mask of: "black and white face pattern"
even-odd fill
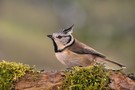
[[[74,41],[74,39],[71,33],[72,33],[73,29],[73,24],[70,28],[66,29],[62,30],[64,31],[57,32],[52,34],[52,38],[54,46],[55,52],[59,52],[63,50],[67,47],[71,45]]]

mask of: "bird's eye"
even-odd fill
[[[56,37],[60,39],[63,37],[59,35],[59,36]]]

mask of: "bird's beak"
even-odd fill
[[[51,35],[48,35],[46,36],[50,38],[53,39],[53,36]]]

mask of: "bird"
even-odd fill
[[[46,36],[48,37],[52,40],[54,48],[55,55],[58,60],[63,64],[67,66],[69,68],[76,66],[86,67],[92,65],[96,64],[97,63],[103,63],[103,64],[108,62],[117,66],[121,68],[126,68],[125,66],[121,64],[114,61],[108,59],[106,56],[99,52],[87,45],[74,38],[72,34],[73,32],[74,25],[70,26],[69,28],[63,29],[59,31],[52,34]]]

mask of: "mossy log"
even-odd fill
[[[135,90],[135,76],[132,74],[128,75],[124,74],[122,70],[116,71],[108,69],[105,68],[104,65],[99,64],[90,66],[88,67],[74,67],[70,70],[60,71],[39,71],[34,68],[32,68],[28,65],[20,63],[3,61],[1,62],[0,63],[0,90]]]
[[[36,80],[32,78],[33,74],[31,73],[27,73],[24,77],[20,78],[20,79],[15,85],[15,90],[58,90],[59,88],[62,84],[62,82],[65,77],[63,74],[63,72],[46,72],[44,73],[40,73]],[[113,90],[135,90],[135,81],[128,77],[126,75],[119,72],[112,72],[110,76],[109,75],[110,79],[110,83],[109,84],[110,90],[112,89]]]
[[[19,79],[20,80],[16,82],[15,86],[15,90],[135,90],[135,77],[132,75],[127,75],[123,73],[120,71],[113,71],[109,72],[109,74],[108,79],[109,77],[109,82],[106,80],[105,79],[106,83],[105,85],[103,81],[99,84],[104,84],[103,86],[101,85],[99,85],[103,88],[99,88],[99,86],[93,85],[94,88],[89,87],[88,89],[83,89],[83,87],[81,88],[76,88],[80,86],[75,85],[71,85],[71,84],[69,85],[68,80],[69,80],[70,83],[75,83],[76,82],[72,82],[67,75],[67,71],[68,72],[67,70],[65,75],[65,72],[61,71],[54,71],[56,72],[52,71],[54,72],[45,72],[39,73],[35,75],[34,73],[28,73],[23,77]],[[67,84],[68,82],[68,85],[64,85],[64,86],[62,89],[61,86],[63,86],[63,84]],[[83,84],[84,87],[87,84]],[[66,81],[63,80],[67,79]],[[68,77],[68,79],[67,78],[65,77]],[[82,79],[81,76],[80,78]],[[102,76],[101,78],[103,79]],[[75,79],[77,79],[76,77]],[[71,72],[70,73],[71,75]],[[83,75],[83,72],[82,73]]]

